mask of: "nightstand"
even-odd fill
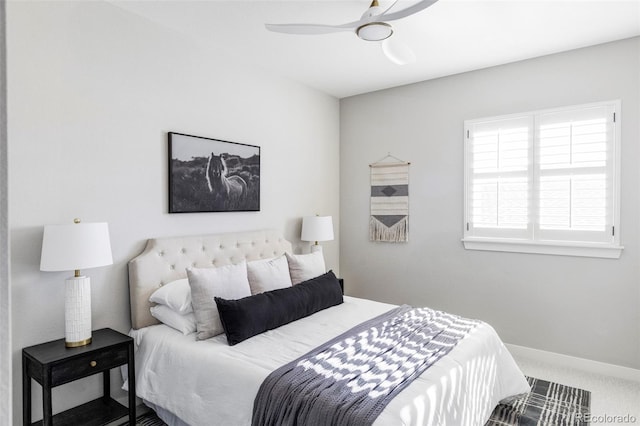
[[[135,375],[133,338],[111,329],[106,328],[92,332],[92,343],[83,347],[69,348],[65,347],[65,340],[61,339],[25,348],[22,352],[23,386],[23,426],[31,425],[31,378],[42,386],[43,398],[43,420],[32,424],[45,426],[72,425],[82,425],[101,426],[128,415],[130,424],[135,425],[136,414]],[[52,416],[51,392],[54,387],[93,375],[99,373],[103,373],[103,393],[102,397]],[[110,369],[128,364],[129,409],[110,397]]]

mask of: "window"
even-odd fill
[[[464,245],[468,249],[557,254],[617,258],[623,249],[619,244],[619,193],[618,189],[620,102],[614,101],[520,114],[465,121],[465,202]]]

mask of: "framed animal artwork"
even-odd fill
[[[169,213],[213,212],[260,211],[260,147],[251,145],[171,132],[168,134],[169,148]]]

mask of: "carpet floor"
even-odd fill
[[[497,406],[486,426],[584,426],[588,425],[587,419],[590,407],[590,392],[580,389],[530,377],[527,377],[532,388],[532,392]],[[137,418],[136,426],[167,426],[164,422],[156,416],[155,412],[151,411]]]

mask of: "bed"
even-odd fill
[[[291,251],[291,245],[275,230],[186,237],[149,239],[143,253],[129,262],[132,329],[130,335],[135,339],[136,394],[169,425],[250,425],[254,400],[260,386],[271,372],[356,325],[392,309],[394,305],[345,296],[343,303],[253,337],[233,346],[229,345],[224,334],[198,341],[194,332],[185,334],[160,322],[150,314],[149,296],[163,284],[186,277],[185,268],[219,267],[239,262],[273,258]],[[424,372],[390,402],[375,421],[374,425],[484,425],[500,400],[530,391],[524,376],[492,327],[481,322],[445,356]]]

